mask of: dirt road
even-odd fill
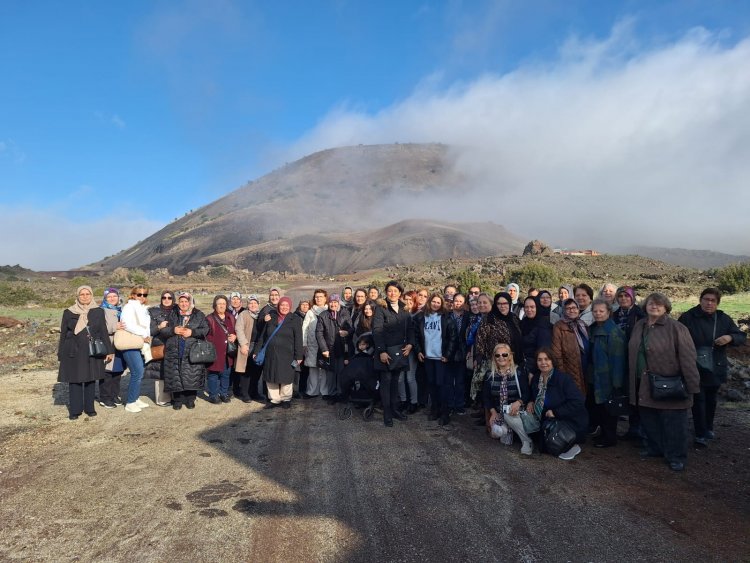
[[[0,559],[7,561],[347,561],[731,561],[747,560],[750,553],[749,412],[721,408],[719,438],[707,451],[691,451],[687,472],[675,475],[657,460],[641,461],[630,442],[603,451],[587,446],[573,463],[546,456],[521,457],[518,444],[506,449],[462,416],[452,431],[444,431],[418,414],[388,430],[380,420],[336,420],[335,409],[316,400],[296,402],[291,410],[262,410],[261,404],[212,405],[200,400],[194,411],[151,407],[138,414],[100,408],[98,417],[70,422],[65,415],[65,387],[56,385],[54,371],[3,375],[0,393],[0,488]],[[149,382],[143,388],[153,398]]]

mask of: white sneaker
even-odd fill
[[[522,443],[521,453],[524,455],[529,455],[530,457],[533,453],[533,445],[531,441]]]
[[[149,404],[143,401],[140,398],[136,400],[134,404],[138,406],[141,410],[142,409],[149,407]]]
[[[133,402],[135,403],[130,403],[126,404],[125,409],[127,412],[136,413],[140,413],[142,409],[138,406],[137,402]]]
[[[574,446],[567,451],[562,453],[558,457],[563,460],[572,460],[582,451],[579,445],[575,444]]]

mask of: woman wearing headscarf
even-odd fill
[[[306,314],[302,324],[304,363],[308,368],[308,376],[306,394],[309,398],[317,397],[322,394],[326,398],[334,392],[328,388],[325,370],[318,365],[318,344],[316,334],[316,330],[320,314],[326,311],[328,294],[325,289],[319,288],[314,291],[311,309]],[[365,295],[364,290],[358,290],[355,294],[355,302],[358,294]]]
[[[114,356],[114,349],[109,339],[104,310],[95,304],[91,286],[79,286],[76,292],[76,301],[72,306],[65,310],[62,317],[58,353],[59,366],[58,381],[69,383],[69,420],[76,420],[84,412],[90,417],[97,416],[94,405],[96,381],[104,378],[105,362],[111,361]],[[103,343],[107,353],[105,358],[89,356],[89,341],[97,338]]]
[[[290,408],[293,394],[293,385],[297,367],[304,361],[303,346],[302,321],[292,311],[292,300],[288,297],[283,297],[279,300],[277,310],[271,311],[271,319],[265,323],[264,329],[257,342],[253,356],[255,359],[265,345],[265,358],[263,366],[263,378],[267,385],[270,401],[265,408],[272,408],[280,405],[285,408]]]
[[[335,402],[337,395],[341,393],[339,381],[342,372],[350,356],[352,327],[351,319],[347,310],[341,308],[341,302],[338,294],[332,294],[328,300],[328,309],[320,314],[316,328],[316,338],[318,346],[318,353],[325,365],[327,386],[331,393],[330,401]]]
[[[572,298],[566,300],[563,304],[563,317],[552,328],[552,343],[551,348],[555,365],[560,370],[570,375],[585,398],[586,395],[586,387],[584,375],[588,363],[589,353],[589,337],[588,328],[579,315],[580,310],[577,302]]]
[[[164,370],[165,382],[165,390],[172,393],[173,401],[173,409],[180,410],[184,404],[189,410],[195,407],[195,401],[198,391],[203,389],[205,384],[206,368],[205,364],[199,363],[191,363],[189,359],[190,348],[199,340],[204,340],[209,330],[205,314],[195,307],[192,295],[188,292],[183,292],[178,295],[177,307],[170,315],[167,325],[159,331],[160,339],[165,342]]]
[[[150,329],[152,337],[152,350],[156,347],[165,345],[159,337],[159,333],[161,329],[167,326],[169,317],[173,311],[177,308],[174,291],[162,291],[160,297],[160,301],[159,305],[149,308],[148,311],[151,318],[151,325]],[[150,379],[154,379],[154,387],[155,401],[158,406],[166,407],[171,405],[171,394],[164,391],[164,384],[163,361],[154,359],[146,365],[144,377]]]
[[[543,309],[539,303],[539,296],[535,297],[528,297],[523,301],[524,314],[520,322],[523,352],[526,368],[528,371],[529,377],[537,372],[535,358],[537,350],[542,347],[550,346],[552,338],[552,327],[547,316],[541,316]]]
[[[519,299],[519,295],[520,289],[519,285],[515,283],[509,283],[506,289],[506,293],[511,297],[511,312],[518,317],[523,317],[523,302]]]
[[[239,314],[235,327],[239,347],[234,370],[238,374],[240,391],[238,395],[239,399],[245,403],[249,403],[253,400],[261,402],[262,398],[258,392],[258,384],[262,369],[249,358],[255,343],[251,340],[254,333],[254,326],[258,316],[259,308],[258,296],[253,294],[248,297],[247,308]]]
[[[121,376],[124,371],[125,366],[121,351],[115,350],[113,359],[105,364],[104,376],[99,385],[99,405],[110,410],[121,404],[120,393]],[[113,342],[113,337],[116,330],[124,328],[124,323],[120,322],[121,308],[119,304],[120,299],[119,292],[116,288],[110,287],[104,291],[101,307],[104,311],[107,330],[110,342]]]
[[[572,285],[561,285],[558,289],[558,301],[552,306],[550,314],[550,324],[555,325],[564,315],[564,301],[574,297],[574,290]]]
[[[541,290],[537,295],[537,316],[540,318],[547,317],[548,321],[552,324],[549,320],[551,314],[552,304],[552,298],[551,293],[547,290]]]
[[[228,301],[225,295],[216,295],[213,301],[213,311],[207,317],[209,329],[205,339],[212,343],[216,351],[216,359],[208,368],[207,380],[208,402],[214,404],[229,403],[230,375],[234,362],[234,356],[228,353],[229,343],[236,342],[235,318],[228,310]]]
[[[121,319],[125,326],[124,330],[140,337],[147,343],[151,343],[151,320],[146,303],[149,295],[148,288],[142,285],[137,285],[131,289],[129,299],[122,310]],[[123,358],[130,372],[130,378],[125,408],[126,412],[137,413],[150,405],[140,399],[141,384],[145,369],[144,359],[140,349],[123,350]]]
[[[353,301],[353,290],[351,286],[345,286],[342,291],[341,296],[341,308],[345,309],[349,312],[350,316],[352,315]]]

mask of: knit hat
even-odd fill
[[[258,303],[260,303],[259,298],[256,294],[251,294],[247,297],[247,301],[255,301]]]
[[[340,295],[338,294],[331,294],[328,299],[329,304],[330,303],[334,301],[339,302],[340,304],[341,300]]]
[[[635,303],[635,293],[634,289],[630,286],[623,286],[618,289],[616,293],[616,297],[619,297],[620,294],[624,293],[630,296],[633,303]]]
[[[236,298],[241,298],[241,294],[240,293],[235,291],[230,293],[230,299],[233,298],[238,297]]]

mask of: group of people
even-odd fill
[[[476,424],[508,446],[518,437],[522,454],[548,450],[544,435],[565,424],[574,437],[558,457],[573,460],[589,436],[597,448],[617,445],[619,417],[628,413],[629,427],[625,437],[641,440],[643,457],[662,456],[674,472],[684,469],[689,445],[687,409],[692,408],[695,446],[706,448],[713,437],[718,388],[727,378],[726,347],[743,343],[747,337],[718,306],[722,295],[715,287],[702,290],[699,304],[674,320],[669,299],[661,293],[650,293],[639,307],[633,287],[605,284],[596,295],[588,284],[558,287],[556,302],[550,291],[531,288],[523,300],[515,283],[492,296],[475,285],[463,293],[451,283],[438,292],[423,288],[406,291],[398,281],[389,281],[384,288],[346,288],[339,294],[316,288],[310,301],[302,299],[295,308],[279,288],[272,288],[263,307],[257,295],[217,295],[208,314],[197,309],[190,293],[161,292],[158,306],[147,307],[148,287],[133,286],[124,305],[117,288],[106,289],[99,307],[89,286],[78,287],[75,304],[63,313],[59,351],[59,380],[70,384],[69,417],[95,416],[95,381],[99,381],[99,404],[107,409],[123,404],[129,414],[150,406],[139,398],[143,375],[156,379],[156,405],[193,409],[199,392],[214,405],[231,401],[232,395],[245,402],[262,401],[266,408],[289,408],[294,398],[347,401],[354,381],[359,381],[379,397],[385,427],[429,406],[427,417],[446,427],[471,406]],[[131,373],[126,397],[120,399],[120,379],[126,367]],[[680,388],[670,396],[658,386]]]

